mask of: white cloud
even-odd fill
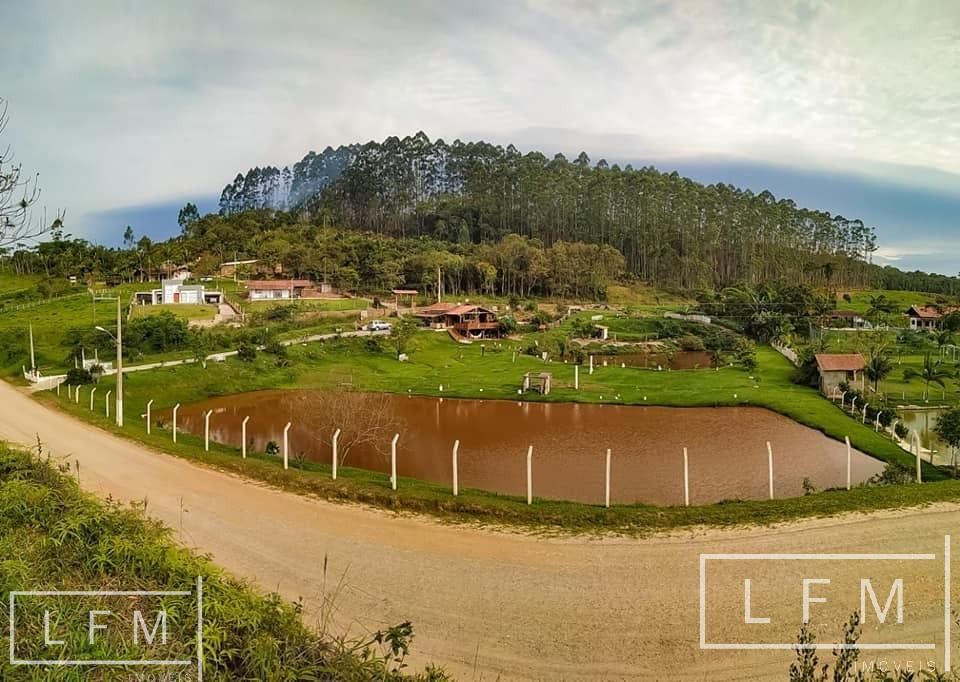
[[[797,0],[758,3],[712,2],[585,3],[530,0],[525,3],[236,3],[230,6],[183,2],[129,4],[102,0],[89,3],[25,3],[2,10],[9,22],[2,79],[14,118],[7,132],[26,166],[41,171],[47,201],[80,216],[112,207],[219,190],[235,173],[254,165],[289,163],[313,148],[425,131],[432,137],[483,135],[546,148],[585,146],[592,156],[670,158],[716,154],[761,161],[858,171],[915,182],[949,184],[960,172],[960,6],[954,2],[810,3]],[[608,146],[594,150],[577,141]]]

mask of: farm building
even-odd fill
[[[914,305],[909,308],[907,312],[910,322],[910,328],[918,330],[935,330],[940,328],[942,323],[942,318],[950,313],[957,312],[960,308],[953,306],[922,306]]]
[[[845,382],[852,384],[858,381],[863,382],[863,371],[867,363],[860,353],[851,354],[816,354],[815,358],[820,376],[820,390],[826,397],[832,397],[839,388],[840,383]]]
[[[427,326],[437,329],[448,329],[463,337],[470,338],[478,338],[499,337],[501,329],[501,325],[493,311],[478,305],[437,303],[422,309],[414,314]]]
[[[326,293],[330,293],[328,285],[317,285],[310,280],[296,279],[289,280],[251,280],[246,283],[249,300],[286,300],[317,296],[324,286],[328,289]]]

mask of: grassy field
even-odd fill
[[[40,277],[31,275],[16,275],[5,272],[0,272],[0,299],[15,296],[17,293],[30,290],[40,281]]]
[[[84,590],[192,590],[203,577],[204,678],[210,680],[411,679],[395,671],[388,655],[370,636],[371,656],[365,659],[357,655],[364,643],[342,642],[328,635],[309,632],[302,624],[298,609],[275,594],[265,595],[230,576],[207,560],[175,545],[168,530],[143,516],[143,505],[123,507],[113,502],[101,502],[81,492],[74,479],[56,470],[45,454],[12,450],[0,443],[0,597],[6,614],[9,591],[65,589]],[[117,617],[129,613],[129,603],[107,596],[92,598],[20,597],[16,600],[18,657],[50,659],[50,650],[39,645],[43,640],[42,611],[48,609],[59,617],[53,625],[66,643],[61,653],[77,659],[195,659],[197,615],[193,596],[164,596],[162,607],[168,615],[170,635],[166,644],[131,641],[128,629],[110,628],[101,633],[94,646],[88,643],[85,630],[88,609],[112,609]],[[0,662],[0,680],[132,680],[130,669],[78,668],[42,669],[12,665],[6,655]],[[136,606],[149,615],[162,604],[143,597]],[[444,679],[438,673],[428,679]]]
[[[951,349],[939,347],[936,335],[928,332],[915,333],[903,330],[875,331],[849,331],[823,330],[824,352],[833,353],[859,352],[869,359],[872,348],[880,348],[890,359],[893,368],[889,375],[878,383],[876,395],[870,381],[865,382],[870,394],[893,405],[908,404],[955,405],[960,399],[960,361],[953,361]],[[928,353],[944,374],[942,386],[932,381],[928,387],[924,380],[916,376],[909,378],[909,372],[920,373]],[[960,339],[954,339],[952,343],[960,343]],[[956,355],[960,359],[960,350]]]
[[[886,290],[869,289],[847,292],[850,298],[849,302],[840,295],[837,300],[837,309],[848,310],[860,313],[867,313],[870,307],[870,297],[882,295],[896,304],[898,313],[890,317],[899,320],[900,316],[912,305],[934,304],[938,299],[946,298],[941,295],[923,292]]]
[[[0,371],[5,373],[18,372],[21,366],[28,363],[29,325],[33,327],[36,358],[38,366],[45,375],[66,369],[69,350],[64,344],[66,333],[72,328],[93,328],[100,325],[110,328],[116,325],[116,302],[106,300],[94,301],[89,294],[83,293],[79,295],[40,302],[23,310],[7,310],[0,313],[0,332],[6,340],[7,357],[0,356]],[[107,297],[119,293],[124,304],[140,285],[124,285],[103,292]]]
[[[295,311],[299,313],[319,311],[358,311],[368,308],[371,304],[370,299],[358,298],[346,298],[342,299],[311,299],[277,300],[273,301],[267,300],[245,301],[243,304],[247,312],[255,313],[265,311],[280,306],[293,307]]]
[[[217,306],[210,304],[163,304],[161,305],[136,305],[131,308],[130,320],[168,312],[184,320],[213,320],[217,312]]]
[[[482,356],[479,344],[460,346],[443,334],[421,332],[409,352],[411,362],[397,363],[389,349],[372,350],[366,340],[339,340],[290,348],[290,365],[278,368],[272,357],[261,353],[252,364],[234,360],[200,366],[182,366],[129,375],[126,379],[126,424],[122,434],[152,446],[289,489],[335,499],[357,500],[394,509],[426,512],[457,520],[483,520],[568,531],[615,530],[632,533],[706,523],[717,524],[760,523],[848,510],[880,509],[960,497],[960,483],[945,480],[945,473],[924,464],[925,485],[858,488],[853,491],[827,491],[800,498],[770,501],[738,501],[694,508],[617,505],[608,509],[582,504],[540,500],[530,507],[518,498],[473,490],[453,498],[445,486],[403,478],[397,493],[391,491],[385,475],[346,467],[336,482],[330,480],[327,465],[302,461],[285,473],[275,457],[255,456],[242,460],[235,448],[217,445],[205,453],[200,439],[182,433],[175,447],[167,430],[156,429],[147,437],[142,418],[147,400],[154,399],[154,410],[217,395],[268,388],[319,388],[348,378],[357,388],[438,396],[440,383],[447,397],[515,398],[522,373],[544,369],[542,361],[518,353],[515,360],[511,345],[488,344]],[[756,373],[730,367],[713,370],[661,371],[611,367],[598,369],[593,376],[581,373],[581,391],[573,390],[573,366],[550,362],[557,384],[547,400],[692,406],[749,405],[768,407],[839,440],[848,435],[855,447],[884,460],[912,467],[914,459],[887,438],[847,416],[813,390],[790,383],[791,365],[771,348],[759,348]],[[79,406],[48,393],[41,398],[106,429],[118,431],[101,413],[91,414],[82,401]],[[101,392],[113,383],[105,380]]]

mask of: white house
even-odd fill
[[[161,288],[135,293],[134,298],[135,303],[142,305],[180,304],[218,304],[223,302],[223,294],[218,291],[207,291],[204,285],[187,285],[183,279],[170,279],[162,281]]]

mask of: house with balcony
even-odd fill
[[[493,311],[479,305],[465,304],[438,303],[421,309],[415,314],[425,325],[435,329],[447,329],[456,335],[466,339],[495,338],[501,336],[501,324]]]

